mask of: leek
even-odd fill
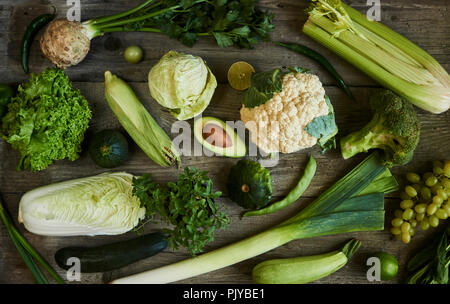
[[[116,284],[155,283],[169,283],[185,279],[229,266],[269,251],[294,240],[319,236],[359,231],[384,230],[384,193],[398,189],[398,183],[392,178],[388,169],[382,166],[380,157],[378,153],[373,153],[344,177],[321,195],[311,204],[294,217],[262,233],[208,253],[170,265],[113,281]],[[373,187],[374,181],[378,184],[378,188]],[[372,193],[367,193],[370,188]],[[367,194],[360,195],[363,191]]]
[[[418,107],[435,114],[443,113],[450,108],[450,76],[445,70],[432,56],[415,44],[389,28],[378,22],[368,20],[365,15],[338,0],[313,0],[311,6],[308,11],[309,17],[303,28],[303,32],[351,63],[381,84],[407,99]]]

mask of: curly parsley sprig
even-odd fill
[[[213,183],[204,170],[200,172],[196,169],[185,168],[184,173],[180,174],[177,183],[169,182],[165,188],[153,181],[150,174],[146,174],[133,180],[134,188],[133,193],[141,200],[141,205],[145,207],[147,211],[147,218],[153,218],[157,213],[162,221],[168,224],[172,227],[163,230],[169,235],[169,244],[174,250],[184,246],[192,255],[200,254],[206,244],[214,240],[214,235],[216,230],[225,228],[229,223],[229,219],[225,213],[219,210],[215,200],[223,194],[219,191],[213,193],[212,189]]]

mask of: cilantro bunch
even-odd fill
[[[133,192],[141,201],[141,205],[146,208],[146,217],[152,219],[157,213],[163,222],[168,224],[172,227],[163,230],[169,237],[169,244],[174,250],[184,246],[192,255],[201,253],[204,246],[208,243],[214,240],[214,234],[217,229],[225,228],[229,223],[229,219],[224,212],[219,211],[218,207],[214,201],[223,194],[220,192],[213,192],[212,189],[213,184],[211,179],[207,176],[207,172],[203,171],[199,172],[194,168],[185,168],[184,173],[180,174],[177,183],[170,182],[164,187],[153,181],[150,174],[146,174],[138,178],[134,178],[133,183],[134,187]]]
[[[94,19],[84,22],[83,25],[91,38],[99,36],[107,32],[126,32],[131,31],[160,32],[178,40],[188,46],[193,46],[201,36],[213,36],[220,47],[236,46],[242,48],[249,48],[261,41],[268,41],[270,32],[274,30],[272,22],[274,15],[268,12],[263,12],[255,8],[259,0],[184,0],[180,1],[172,0],[147,0],[137,7],[128,11],[119,14]]]

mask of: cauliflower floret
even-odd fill
[[[248,108],[244,106],[240,109],[241,119],[245,124],[251,133],[251,140],[260,148],[268,153],[277,152],[290,153],[316,145],[318,139],[312,136],[305,131],[305,127],[318,117],[328,115],[329,109],[325,97],[325,91],[319,79],[316,75],[305,73],[290,73],[283,76],[282,87],[282,91],[273,95],[271,99],[265,103],[253,108]]]

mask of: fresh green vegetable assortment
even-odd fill
[[[169,283],[185,279],[229,266],[269,251],[294,240],[350,232],[384,230],[384,194],[398,189],[398,185],[395,179],[391,179],[391,171],[382,165],[381,157],[377,153],[373,153],[335,184],[323,193],[309,205],[296,215],[276,226],[256,235],[213,251],[208,252],[199,256],[173,264],[113,281],[112,283],[118,284]]]
[[[125,32],[136,31],[154,33],[162,33],[188,46],[193,46],[201,36],[212,36],[220,47],[236,46],[242,48],[251,48],[259,42],[269,40],[269,34],[275,28],[272,23],[273,15],[267,12],[262,12],[256,8],[257,0],[238,1],[234,0],[215,0],[211,1],[203,0],[185,0],[181,1],[169,0],[147,0],[135,8],[115,15],[97,18],[81,23],[68,21],[64,19],[57,19],[48,26],[41,40],[41,48],[45,56],[52,62],[62,68],[77,64],[84,59],[90,48],[90,40],[109,32]]]
[[[341,136],[340,147],[343,160],[362,152],[372,151],[364,160],[295,215],[260,233],[224,247],[205,253],[205,246],[214,241],[216,232],[231,224],[224,205],[219,203],[223,193],[216,189],[206,171],[185,167],[176,180],[161,186],[150,174],[137,176],[124,172],[112,172],[55,183],[28,191],[20,200],[18,220],[29,232],[45,236],[110,235],[144,231],[144,226],[161,222],[162,230],[126,240],[93,247],[72,246],[59,249],[55,254],[55,261],[64,271],[70,268],[69,258],[80,258],[82,273],[111,271],[153,256],[169,247],[173,250],[184,248],[192,257],[184,261],[114,280],[114,284],[135,283],[171,283],[219,269],[258,256],[294,240],[352,232],[385,230],[384,195],[399,190],[399,185],[389,168],[411,162],[421,134],[420,122],[412,104],[432,113],[443,113],[450,108],[450,76],[435,59],[410,41],[378,22],[369,22],[365,16],[339,0],[312,0],[303,32],[356,66],[388,89],[379,90],[368,99],[374,117],[362,130]],[[63,69],[81,63],[90,49],[90,40],[106,33],[139,31],[164,34],[192,47],[200,37],[211,36],[220,47],[251,48],[261,41],[269,41],[274,15],[258,9],[258,0],[237,1],[233,0],[146,0],[136,7],[122,13],[93,19],[82,23],[54,18],[56,13],[40,15],[32,21],[24,34],[21,46],[21,65],[27,74],[29,48],[37,32],[48,23],[40,42],[43,54],[58,67],[46,69],[18,86],[17,93],[10,85],[0,84],[0,136],[21,154],[18,170],[42,171],[58,160],[79,158],[92,114],[88,102],[72,84]],[[318,145],[323,153],[336,148],[337,127],[333,106],[319,78],[305,69],[297,67],[281,68],[258,72],[247,62],[239,61],[230,66],[227,76],[230,87],[242,92],[240,115],[255,145],[267,153],[291,153]],[[148,72],[149,94],[177,120],[193,120],[194,137],[208,151],[228,158],[244,158],[247,153],[246,143],[233,128],[218,118],[200,116],[211,103],[217,87],[217,80],[207,63],[200,56],[169,50]],[[446,227],[431,243],[416,254],[407,264],[408,284],[448,284],[449,259],[450,163],[433,161],[433,170],[422,175],[410,172],[406,176],[408,183],[400,194],[401,201],[389,228],[392,235],[408,244],[418,226],[425,230],[443,223]],[[170,138],[125,81],[106,70],[105,75],[105,100],[119,122],[134,142],[149,158],[162,167],[181,166],[181,155]],[[231,165],[226,184],[227,194],[231,201],[246,209],[243,218],[275,213],[296,202],[308,188],[317,171],[317,161],[311,154],[301,177],[285,198],[271,203],[273,192],[271,169],[265,168],[260,160],[241,159]],[[361,241],[352,239],[340,250],[318,255],[268,260],[255,265],[252,272],[253,282],[261,284],[303,284],[323,278],[344,267],[361,246]],[[119,130],[105,129],[94,132],[86,146],[92,161],[101,168],[115,168],[126,164],[132,150],[126,137]],[[0,217],[13,243],[38,284],[49,283],[42,268],[58,283],[65,282],[16,229],[0,198]],[[341,76],[324,56],[308,47],[295,43],[272,41],[277,45],[315,60],[336,80],[339,87],[354,101],[354,96]],[[399,265],[394,255],[381,251],[372,255],[380,259],[381,281],[391,280],[397,276]],[[145,51],[138,46],[132,45],[125,49],[122,60],[135,65],[141,63]]]

